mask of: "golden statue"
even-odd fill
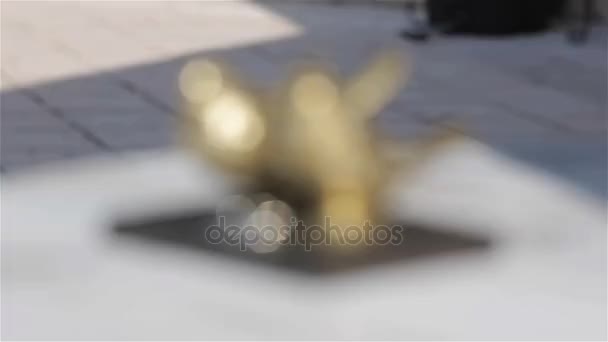
[[[353,226],[372,230],[373,224],[387,221],[377,203],[378,195],[396,170],[403,172],[411,169],[446,141],[444,136],[420,143],[392,142],[383,141],[369,128],[368,121],[393,99],[404,83],[409,71],[403,55],[396,51],[385,51],[354,77],[344,80],[326,66],[319,64],[300,65],[291,76],[275,89],[262,91],[245,82],[228,65],[208,60],[197,60],[187,63],[179,77],[179,86],[183,99],[182,134],[187,145],[198,154],[219,164],[255,192],[270,193],[277,201],[264,204],[271,210],[282,211],[272,207],[287,207],[309,224],[323,224],[329,217],[331,224],[343,229]],[[354,250],[358,248],[330,248],[334,250]]]

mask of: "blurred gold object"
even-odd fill
[[[228,66],[209,60],[196,60],[187,64],[178,78],[183,101],[184,114],[181,121],[182,133],[187,145],[199,155],[210,159],[241,178],[252,191],[268,192],[290,205],[307,224],[324,224],[329,217],[331,224],[342,230],[353,226],[363,231],[378,223],[387,223],[378,204],[379,194],[395,170],[408,171],[446,141],[445,137],[407,145],[403,142],[388,144],[375,139],[366,122],[392,100],[403,85],[409,71],[403,55],[396,51],[386,51],[378,56],[352,79],[342,80],[329,68],[322,65],[303,65],[277,90],[264,92],[247,85]],[[345,250],[332,245],[330,250]]]

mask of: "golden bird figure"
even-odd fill
[[[343,230],[350,226],[362,230],[373,229],[374,224],[387,221],[378,202],[379,194],[393,174],[410,170],[452,138],[449,134],[421,142],[384,142],[369,129],[368,121],[381,111],[396,95],[404,84],[409,74],[409,67],[403,54],[398,51],[382,52],[357,74],[349,79],[342,79],[327,66],[316,64],[300,65],[278,89],[261,91],[246,83],[228,66],[212,60],[197,60],[189,62],[179,75],[179,87],[183,97],[182,134],[187,145],[198,155],[216,163],[243,181],[253,192],[268,193],[280,201],[278,207],[284,208],[286,203],[293,211],[279,215],[284,222],[292,212],[309,224],[330,224]],[[361,246],[340,247],[330,244],[330,251],[358,250]],[[266,209],[278,206],[266,201]]]

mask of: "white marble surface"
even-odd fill
[[[547,175],[506,158],[481,145],[470,143],[455,147],[426,165],[410,186],[395,184],[391,208],[399,215],[416,218],[443,227],[457,226],[492,239],[492,248],[481,254],[462,254],[403,264],[395,263],[322,278],[289,273],[213,256],[195,255],[173,248],[148,246],[108,239],[111,220],[128,215],[145,215],[189,205],[211,205],[228,187],[217,174],[173,150],[154,151],[136,155],[112,156],[35,169],[2,177],[2,339],[19,339],[343,339],[606,339],[606,203]]]

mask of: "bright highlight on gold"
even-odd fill
[[[265,131],[264,123],[253,105],[244,98],[235,93],[229,92],[225,92],[207,106],[201,109],[200,117],[201,117],[202,130],[205,134],[204,136],[208,144],[219,150],[228,153],[234,152],[239,153],[251,152],[258,147],[264,137]]]

